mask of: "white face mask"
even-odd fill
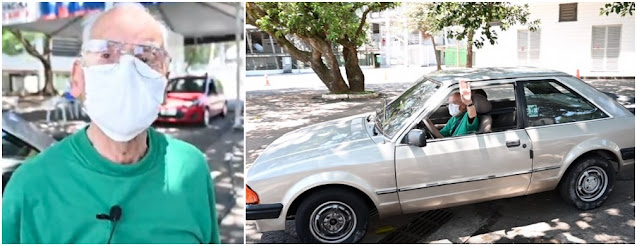
[[[448,105],[448,109],[451,116],[453,117],[457,116],[460,112],[460,106],[456,104],[451,103],[449,104]]]
[[[85,90],[85,109],[91,119],[107,136],[116,141],[121,142],[129,141],[147,129],[156,119],[162,102],[167,81],[159,72],[155,71],[143,62],[130,55],[122,55],[118,64],[97,65],[84,68]],[[153,75],[149,78],[142,76],[139,71],[145,75]]]

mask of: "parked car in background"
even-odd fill
[[[634,165],[635,115],[616,101],[575,77],[561,72],[531,68],[482,68],[449,70],[426,74],[402,94],[376,111],[313,125],[290,132],[276,140],[263,151],[248,171],[246,186],[247,220],[255,220],[259,231],[284,230],[286,220],[294,219],[300,241],[316,243],[351,243],[359,241],[365,235],[371,211],[377,210],[380,218],[541,192],[558,189],[565,201],[582,210],[597,208],[606,200],[613,189],[616,175]],[[447,98],[459,89],[458,83],[463,80],[470,82],[479,122],[479,131],[462,136],[435,138],[431,132],[445,124],[450,118],[447,106]]]
[[[203,76],[187,76],[170,79],[167,85],[167,93],[166,102],[161,106],[159,116],[156,122],[181,123],[196,123],[205,126],[210,125],[210,118],[219,115],[223,117],[227,114],[227,104],[221,83],[216,79],[206,74]]]
[[[3,110],[2,115],[2,191],[3,191],[12,174],[19,165],[24,161],[36,155],[56,142],[52,137],[42,132],[30,123],[23,119],[17,114],[8,110]]]

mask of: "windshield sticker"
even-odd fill
[[[537,105],[528,105],[527,108],[527,115],[530,117],[538,117],[539,113],[539,109],[538,109]]]

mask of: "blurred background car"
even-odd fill
[[[225,118],[227,111],[227,104],[221,83],[216,79],[206,75],[202,76],[189,76],[173,78],[168,82],[167,89],[166,102],[161,107],[159,116],[156,122],[181,123],[196,123],[206,127],[210,124],[210,118],[218,115]]]
[[[2,191],[3,191],[12,174],[19,166],[24,161],[33,157],[56,142],[52,137],[44,133],[12,111],[4,110],[2,112]]]

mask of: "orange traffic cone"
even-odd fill
[[[576,78],[580,79],[580,72],[578,68],[576,71]]]
[[[270,86],[269,79],[268,80],[268,76],[267,72],[264,76],[265,80],[265,86]]]

